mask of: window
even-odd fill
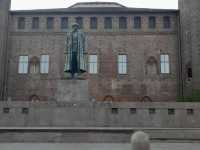
[[[119,29],[127,29],[127,18],[125,17],[120,17],[119,20]]]
[[[32,20],[32,29],[39,29],[39,18],[37,17],[33,17]]]
[[[136,114],[137,113],[137,109],[135,108],[130,108],[129,110],[130,114]]]
[[[156,109],[154,108],[149,108],[149,114],[152,115],[150,114],[155,114],[156,113]]]
[[[53,29],[54,27],[54,18],[52,17],[48,17],[47,20],[47,29]]]
[[[30,64],[30,72],[31,74],[35,74],[39,72],[38,71],[37,67],[38,69],[37,64],[33,63],[35,64]]]
[[[166,74],[170,73],[169,62],[169,55],[163,54],[160,56],[161,72],[161,73]]]
[[[107,17],[105,18],[104,19],[104,28],[107,29],[112,29],[112,18],[111,17]]]
[[[4,108],[3,109],[3,113],[8,114],[10,112],[10,108],[6,107]]]
[[[90,20],[90,29],[97,29],[97,25],[98,27],[97,23],[98,25],[97,21],[98,22],[96,17],[91,17]]]
[[[145,74],[149,76],[154,76],[158,74],[159,73],[158,70],[158,64],[156,58],[154,56],[150,56],[147,61],[145,65]]]
[[[45,74],[47,74],[49,71],[49,55],[41,55],[40,62],[40,73]]]
[[[169,109],[168,110],[168,115],[174,115],[175,113],[175,109],[171,108]]]
[[[28,114],[29,112],[29,108],[22,108],[22,114]]]
[[[83,29],[83,18],[81,17],[77,17],[76,19],[76,23],[79,24],[80,29]]]
[[[187,115],[194,115],[194,109],[187,109]]]
[[[190,66],[188,69],[187,67],[187,72],[188,78],[192,78],[193,77],[192,68]]]
[[[24,17],[20,17],[19,19],[18,17],[18,29],[25,29],[25,18]]]
[[[117,108],[112,108],[111,111],[112,114],[118,114],[119,113],[119,109]]]
[[[35,57],[30,58],[29,63],[29,73],[34,74],[39,73],[39,65],[40,59],[39,61],[38,57],[34,56]]]
[[[141,17],[139,16],[135,16],[134,19],[134,28],[136,29],[140,29],[141,27]]]
[[[89,55],[89,73],[93,74],[97,74],[98,72],[98,68],[97,70],[98,66],[98,60],[97,55]]]
[[[163,24],[165,29],[169,29],[171,26],[171,21],[169,16],[164,16],[163,19]]]
[[[68,29],[68,18],[66,17],[62,17],[61,20],[61,29]]]
[[[127,55],[118,55],[118,73],[121,74],[127,74]]]
[[[19,62],[18,73],[21,74],[27,74],[28,72],[28,62],[29,64],[28,60],[28,56],[19,56]]]
[[[156,17],[152,16],[150,16],[149,19],[149,28],[151,29],[155,29],[156,27]]]

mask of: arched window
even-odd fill
[[[31,58],[29,64],[30,62],[30,72],[31,74],[35,74],[39,73],[39,62],[40,62],[38,58],[38,57],[35,56]]]
[[[148,96],[144,96],[141,101],[144,102],[152,102],[152,99]]]
[[[29,101],[40,101],[40,98],[36,95],[32,95],[29,97]]]
[[[104,97],[103,101],[114,101],[114,97],[110,95],[108,95]]]
[[[146,75],[151,75],[149,76],[153,75],[157,75],[158,73],[158,64],[156,59],[154,58],[156,57],[150,56],[146,63],[146,69],[145,67],[146,71]]]

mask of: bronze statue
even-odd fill
[[[86,72],[86,61],[85,44],[85,34],[79,30],[79,25],[75,23],[75,24],[72,25],[72,32],[71,32],[67,35],[66,50],[65,55],[66,53],[66,59],[64,71],[68,73],[71,73],[73,79],[77,74],[80,74]]]

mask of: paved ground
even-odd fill
[[[28,144],[17,143],[13,144],[9,143],[10,144],[6,143],[5,144],[1,143],[0,146],[0,150],[130,150],[130,145],[128,144],[84,144],[59,144],[61,143],[53,144],[42,143],[38,144]],[[200,143],[153,143],[151,146],[151,150],[200,150]]]

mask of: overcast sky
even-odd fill
[[[160,8],[173,9],[177,9],[178,7],[178,0],[11,0],[12,2],[11,8],[12,10],[27,9],[37,9],[56,8],[63,8],[68,7],[78,2],[87,2],[102,1],[106,2],[107,1],[117,2],[129,7],[149,8]]]

